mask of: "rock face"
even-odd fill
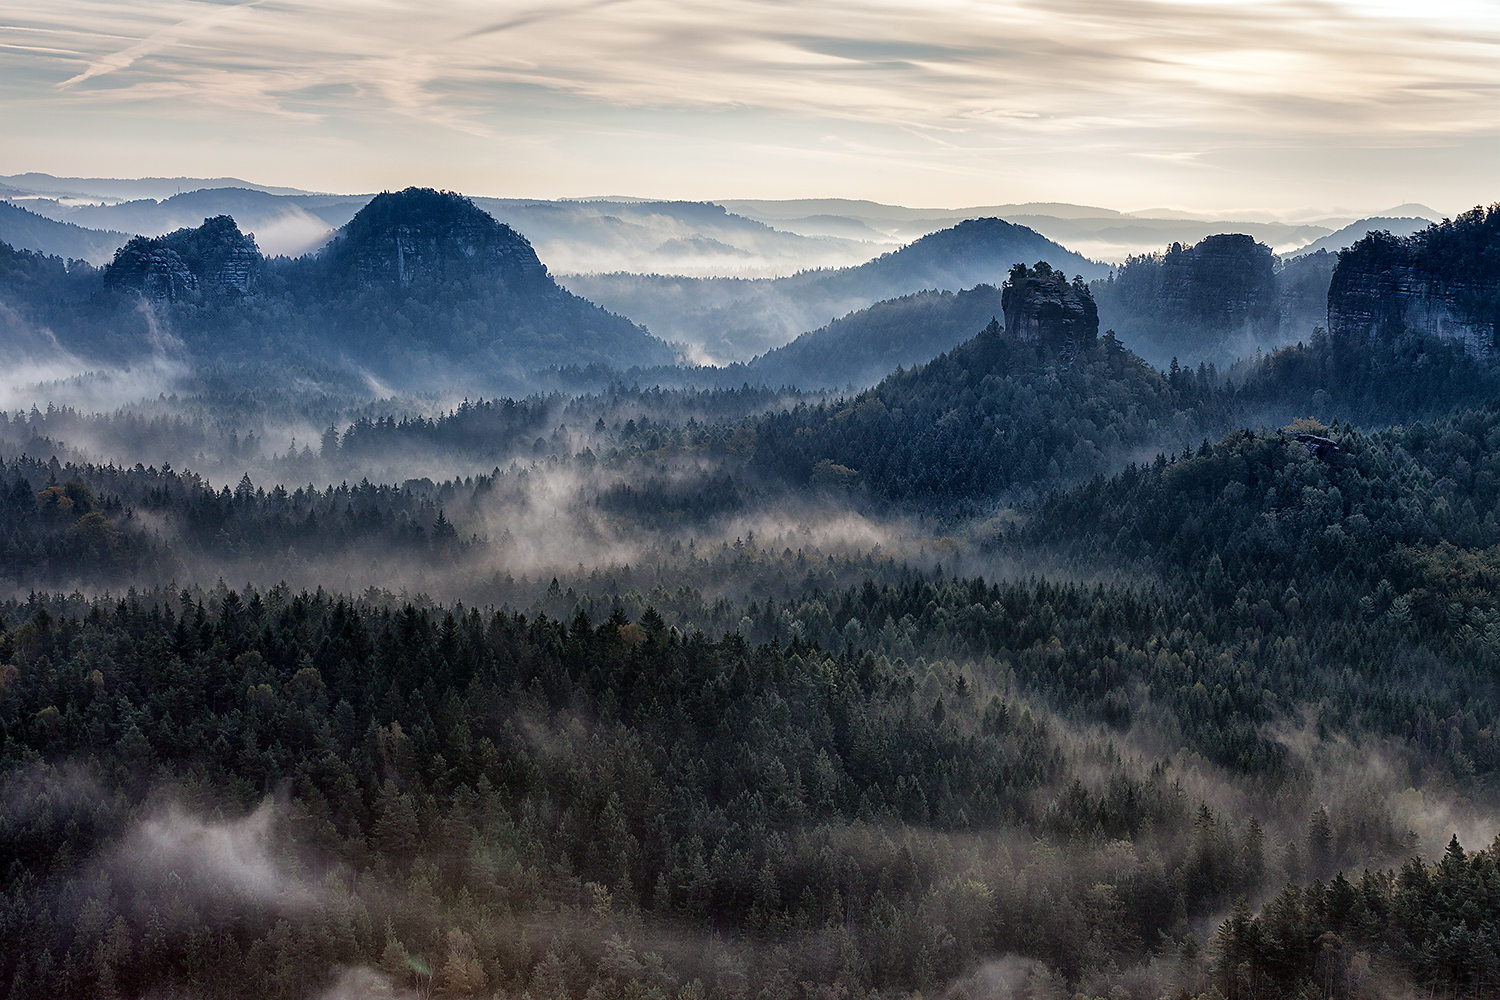
[[[1271,249],[1246,234],[1220,234],[1207,237],[1191,248],[1175,246],[1164,256],[1158,302],[1164,320],[1196,324],[1203,328],[1218,331],[1247,331],[1257,335],[1274,334],[1279,322],[1280,305]]]
[[[1099,323],[1096,305],[1086,285],[1080,279],[1070,282],[1064,273],[1053,269],[1045,262],[1039,262],[1033,269],[1021,264],[1014,265],[1002,290],[1001,304],[1007,330],[1013,338],[1040,343],[1051,348],[1084,347],[1091,345],[1097,336]]]
[[[1110,290],[1133,312],[1161,327],[1190,329],[1203,339],[1220,339],[1230,334],[1273,335],[1279,322],[1280,303],[1271,250],[1245,234],[1220,234],[1207,237],[1195,245],[1185,247],[1174,242],[1164,253],[1129,259]]]
[[[1355,340],[1388,342],[1412,333],[1457,343],[1473,357],[1493,358],[1500,347],[1500,206],[1474,210],[1402,239],[1387,233],[1372,233],[1341,253],[1328,292],[1328,329],[1334,336]]]
[[[241,233],[231,216],[221,216],[205,220],[197,229],[183,229],[158,238],[137,237],[118,250],[104,277],[106,286],[133,289],[149,299],[175,301],[205,294],[244,295],[254,291],[263,258],[252,236]]]
[[[380,194],[361,210],[322,253],[324,260],[353,275],[364,285],[408,285],[415,281],[455,279],[483,276],[496,279],[512,290],[548,291],[554,287],[530,243],[511,228],[498,222],[461,195],[422,188],[409,188],[400,192]]]

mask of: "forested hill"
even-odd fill
[[[1389,613],[1426,634],[1479,643],[1471,652],[1499,655],[1500,621],[1494,586],[1500,566],[1500,405],[1493,404],[1429,422],[1365,432],[1343,423],[1330,428],[1307,420],[1280,431],[1238,431],[1171,461],[1162,458],[1046,496],[1007,542],[1025,547],[1052,545],[1082,565],[1149,567],[1198,589],[1209,606],[1228,608],[1247,593],[1292,587],[1307,601],[1316,594],[1328,610],[1359,600],[1371,618]]]
[[[847,294],[891,294],[891,290],[933,288],[955,290],[983,283],[998,284],[1016,263],[1046,260],[1068,274],[1080,274],[1086,279],[1102,275],[1107,268],[1065,248],[1030,229],[995,218],[968,219],[951,228],[932,233],[895,252],[889,253],[858,267],[831,271],[810,271],[783,280],[790,286],[812,286]]]
[[[745,366],[730,366],[727,376],[731,385],[741,377],[760,384],[795,386],[802,389],[841,388],[850,384],[861,387],[876,383],[897,368],[921,364],[958,345],[1003,312],[999,287],[984,284],[962,291],[926,291],[887,300],[848,315],[761,356]]]
[[[997,324],[924,366],[895,373],[856,398],[768,415],[758,426],[756,464],[769,474],[777,471],[794,482],[822,485],[859,484],[878,498],[906,505],[951,508],[992,501],[1008,490],[1089,475],[1139,449],[1175,435],[1181,441],[1197,440],[1203,428],[1226,417],[1216,386],[1189,373],[1166,378],[1108,336],[1067,355],[1047,345],[1012,339]]]
[[[981,511],[1019,490],[1044,489],[1164,454],[1187,452],[1235,427],[1279,426],[1309,415],[1375,428],[1444,417],[1457,408],[1480,405],[1500,395],[1500,376],[1484,362],[1467,355],[1460,344],[1415,334],[1384,342],[1359,342],[1323,334],[1221,373],[1209,364],[1159,372],[1127,349],[1111,332],[1091,343],[1060,344],[1020,339],[996,325],[925,365],[897,372],[852,398],[767,415],[758,422],[755,465],[767,476],[821,489],[852,490],[905,508]]]
[[[158,348],[163,334],[181,341],[190,359],[219,366],[282,364],[357,366],[404,390],[450,387],[455,379],[479,391],[495,381],[552,365],[597,363],[620,367],[671,364],[672,348],[623,317],[612,314],[558,287],[523,237],[484,214],[462,197],[420,188],[373,198],[318,258],[266,259],[227,215],[156,239],[138,238],[120,250],[101,276],[70,270],[59,260],[7,251],[0,296],[27,323],[49,327],[63,347],[86,359],[133,360]]]
[[[655,333],[673,341],[697,345],[721,361],[746,360],[784,345],[806,331],[819,329],[838,317],[888,299],[932,289],[956,291],[982,284],[999,285],[1015,263],[1048,260],[1071,275],[1081,275],[1088,279],[1103,277],[1108,270],[1025,227],[989,218],[968,220],[856,267],[808,271],[778,279],[690,278],[666,275],[610,274],[569,275],[564,282],[576,292],[647,325]]]
[[[68,259],[81,259],[96,265],[105,264],[117,249],[131,238],[127,233],[87,229],[70,223],[54,221],[6,201],[0,201],[0,241],[17,249],[39,252],[45,250]]]

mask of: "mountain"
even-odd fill
[[[261,185],[234,177],[205,178],[185,177],[166,178],[158,177],[126,179],[112,178],[60,177],[45,173],[31,172],[12,175],[0,175],[0,184],[28,194],[49,194],[76,197],[91,197],[109,200],[165,199],[184,192],[208,188],[236,188],[256,190],[274,195],[306,195],[314,193],[296,188]]]
[[[104,272],[72,273],[58,260],[20,254],[0,279],[0,299],[15,302],[24,320],[53,330],[60,345],[81,357],[126,361],[159,350],[163,336],[174,339],[189,360],[217,366],[321,366],[372,374],[388,386],[412,390],[451,390],[455,385],[491,392],[534,369],[563,364],[662,365],[674,361],[673,349],[624,318],[607,312],[557,286],[525,238],[456,194],[414,188],[373,198],[317,257],[267,259],[228,215],[158,237],[138,237],[121,248]]]
[[[930,289],[955,291],[983,284],[998,285],[1016,262],[1044,261],[1085,278],[1103,277],[1107,269],[1027,229],[995,218],[968,220],[856,267],[803,272],[786,278],[754,280],[625,274],[570,275],[563,279],[570,289],[643,322],[660,336],[695,347],[703,357],[720,362],[746,359],[787,344],[800,333],[826,325],[838,317],[880,301]]]
[[[1340,254],[1328,293],[1329,330],[1335,337],[1352,341],[1395,342],[1410,336],[1422,336],[1458,344],[1471,356],[1489,359],[1496,354],[1500,332],[1500,206],[1476,208],[1450,221],[1433,224],[1405,238],[1382,232],[1370,233]]]
[[[1411,235],[1430,225],[1432,220],[1418,217],[1372,217],[1355,222],[1286,255],[1293,258],[1326,250],[1331,253],[1346,249],[1370,232],[1388,232],[1395,236],[1402,237]]]
[[[6,201],[0,201],[0,241],[16,249],[30,250],[67,259],[80,259],[95,264],[108,262],[116,250],[131,238],[128,233],[88,229],[74,224],[54,221]]]
[[[400,193],[379,195],[357,213],[320,255],[325,266],[355,277],[365,286],[457,281],[481,276],[518,291],[545,296],[558,292],[529,242],[512,228],[497,221],[462,196],[426,189],[410,188]]]
[[[876,303],[801,336],[787,345],[765,353],[744,366],[733,366],[726,384],[738,384],[741,379],[757,384],[796,386],[803,389],[871,386],[899,367],[922,364],[955,347],[1002,313],[1000,289],[989,284],[962,291],[926,291]]]

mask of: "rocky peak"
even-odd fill
[[[104,277],[106,286],[133,289],[149,299],[173,301],[203,294],[247,295],[254,289],[263,258],[252,235],[242,234],[231,216],[220,216],[204,220],[202,227],[183,229],[157,238],[137,237],[118,250]]]
[[[1274,271],[1274,258],[1270,248],[1243,234],[1215,234],[1186,249],[1175,243],[1163,256],[1157,308],[1164,319],[1196,325],[1203,329],[1224,332],[1247,330],[1258,335],[1274,334],[1279,321],[1279,294]]]
[[[322,254],[326,260],[352,272],[363,285],[407,285],[417,280],[493,276],[512,288],[549,285],[545,269],[527,239],[508,226],[501,224],[461,195],[416,187],[379,194],[354,217]]]
[[[1001,302],[1007,331],[1014,338],[1041,343],[1053,347],[1081,347],[1092,344],[1097,335],[1099,322],[1096,305],[1087,287],[1080,278],[1070,282],[1065,273],[1039,261],[1033,269],[1019,263],[1014,266],[1002,290]]]

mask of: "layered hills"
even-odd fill
[[[56,221],[5,201],[0,201],[0,241],[16,249],[38,252],[67,259],[83,260],[96,265],[107,263],[117,249],[132,237],[128,233],[87,228],[67,222]]]
[[[619,366],[671,363],[673,350],[635,325],[558,287],[523,236],[492,219],[461,196],[416,188],[375,197],[317,257],[267,259],[230,216],[215,217],[194,228],[128,242],[100,274],[66,281],[62,262],[36,257],[13,271],[60,272],[47,282],[16,283],[4,291],[24,316],[51,329],[64,346],[80,356],[126,360],[160,348],[159,329],[181,342],[191,356],[214,363],[300,364],[370,372],[389,384],[412,389],[446,385],[457,370],[475,387],[547,366],[581,362]]]
[[[1106,275],[1107,267],[1086,259],[1028,229],[996,218],[972,219],[924,237],[903,248],[856,267],[809,271],[778,279],[693,278],[619,273],[568,276],[563,279],[569,288],[641,322],[662,337],[699,347],[704,358],[721,362],[747,359],[786,344],[804,331],[816,329],[836,318],[879,301],[926,290],[961,290],[981,284],[999,285],[1015,263],[1046,260],[1072,275],[1094,278]]]

